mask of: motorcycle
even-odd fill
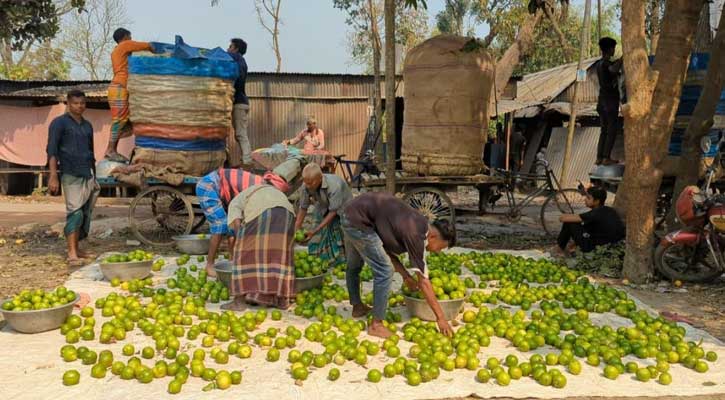
[[[660,242],[655,251],[655,268],[668,279],[694,282],[705,282],[722,275],[725,270],[725,204],[725,195],[711,190],[711,185],[721,161],[722,146],[725,141],[725,135],[721,135],[717,145],[718,151],[711,165],[707,168],[704,182],[701,187],[689,186],[680,194],[675,204],[677,218],[685,228],[667,234]],[[706,153],[713,144],[709,137],[704,137],[700,144],[701,150]]]

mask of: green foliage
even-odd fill
[[[42,45],[29,50],[22,64],[13,64],[8,68],[2,63],[0,63],[0,78],[14,80],[61,80],[68,79],[70,74],[70,64],[63,59],[63,51],[52,46],[48,40]]]
[[[461,36],[473,36],[475,27],[474,22],[478,22],[482,13],[480,0],[446,0],[444,9],[436,15],[436,27],[440,33],[449,34],[455,34]]]
[[[353,64],[364,66],[366,73],[373,73],[373,45],[371,39],[371,33],[370,12],[367,0],[333,0],[333,6],[347,13],[346,24],[351,27],[347,40],[347,46],[351,56]],[[416,7],[408,6],[405,0],[397,0],[399,4],[396,8],[396,43],[401,44],[404,55],[408,50],[424,40],[428,37],[428,17],[424,7]],[[379,33],[383,34],[384,19],[383,0],[372,0],[373,5],[379,28]]]
[[[625,252],[625,247],[624,243],[617,243],[604,246],[599,246],[589,253],[582,253],[578,251],[575,260],[575,269],[590,273],[595,273],[612,278],[620,278],[621,274]]]
[[[9,42],[12,50],[21,50],[34,42],[52,39],[57,33],[59,29],[59,11],[56,3],[52,0],[0,0],[0,37],[5,43]],[[72,0],[66,5],[81,11],[86,0]]]
[[[552,23],[549,19],[545,18],[538,24],[535,30],[535,45],[531,53],[523,60],[514,73],[519,75],[536,72],[568,63],[577,62],[583,26],[583,9],[577,7],[566,15],[556,19],[558,24],[570,46],[575,51],[567,51],[554,31]],[[517,5],[498,25],[498,33],[490,48],[496,58],[500,57],[515,40],[518,28],[528,14],[524,0],[517,0]],[[607,5],[605,2],[602,14],[602,35],[618,39],[619,36],[615,30],[616,18],[616,10],[614,5]],[[596,13],[593,14],[589,53],[584,58],[599,57]]]

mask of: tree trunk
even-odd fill
[[[652,275],[652,253],[654,241],[654,212],[662,175],[660,164],[666,154],[686,72],[694,35],[703,0],[671,0],[667,2],[657,57],[652,67],[649,66],[645,28],[645,11],[646,3],[639,0],[622,0],[622,40],[624,57],[624,68],[629,102],[621,107],[625,122],[625,157],[628,163],[625,169],[624,184],[627,191],[625,208],[630,209],[636,204],[637,212],[629,212],[626,216],[627,236],[623,275],[635,283],[646,282]]]
[[[373,46],[373,62],[374,84],[373,92],[374,100],[374,113],[375,117],[374,134],[376,138],[377,138],[382,128],[382,103],[380,71],[381,55],[381,42],[378,25],[378,17],[373,0],[368,0],[368,8],[371,30],[371,42]]]
[[[707,135],[713,124],[713,120],[723,87],[723,68],[725,68],[725,18],[721,18],[716,35],[712,43],[709,65],[703,85],[703,89],[683,137],[682,154],[679,161],[678,175],[675,186],[672,211],[667,222],[674,222],[674,204],[678,195],[686,186],[696,184],[699,178],[699,169],[701,161],[699,142],[701,138]]]
[[[543,16],[543,12],[539,9],[534,15],[529,15],[524,22],[517,36],[516,40],[505,52],[496,64],[495,80],[496,94],[496,99],[500,98],[514,70],[519,63],[520,59],[529,53],[533,47],[534,31],[536,26]]]
[[[396,0],[385,0],[384,6],[385,14],[385,66],[386,106],[386,124],[387,146],[386,190],[391,193],[395,193],[396,150],[395,111],[395,77],[396,73],[395,62],[395,28]]]

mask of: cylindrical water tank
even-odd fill
[[[494,60],[485,50],[465,45],[471,39],[450,35],[441,35],[427,40],[411,50],[406,57],[403,69],[405,106],[402,139],[402,165],[405,172],[418,175],[472,175],[482,171],[482,153],[487,134],[488,108],[494,77]]]

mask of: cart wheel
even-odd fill
[[[206,217],[198,202],[198,198],[192,198],[191,202],[194,215],[193,225],[191,231],[192,234],[203,233],[208,233],[208,226]]]
[[[129,223],[131,230],[137,239],[148,245],[159,246],[168,246],[173,244],[173,236],[187,234],[191,232],[194,222],[194,213],[191,202],[183,193],[169,186],[152,186],[140,192],[131,203],[129,211]]]
[[[455,223],[455,216],[453,204],[449,197],[443,192],[435,188],[429,187],[420,187],[405,192],[403,199],[406,203],[423,214],[431,222],[437,219],[447,219],[453,226]]]

